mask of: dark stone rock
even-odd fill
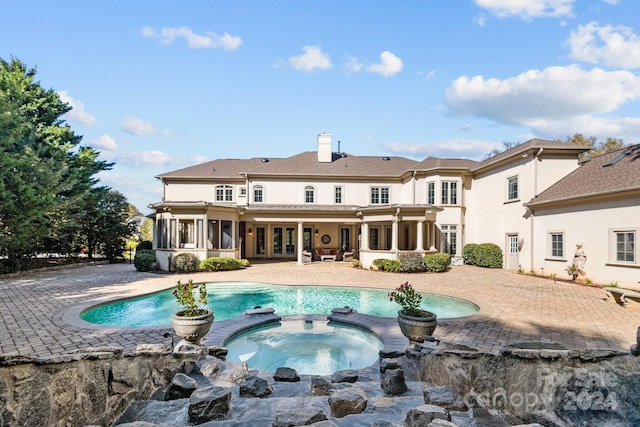
[[[220,371],[220,360],[214,357],[210,356],[203,356],[196,362],[195,369],[205,377],[210,378],[212,377]]]
[[[166,399],[171,400],[186,398],[190,397],[193,392],[197,389],[197,385],[196,381],[192,378],[182,373],[179,373],[174,376],[167,392]]]
[[[366,409],[367,403],[367,396],[358,386],[352,386],[336,389],[331,389],[329,393],[329,404],[332,416],[338,418],[342,418],[348,415],[361,413]]]
[[[295,369],[290,368],[286,367],[278,367],[274,373],[273,377],[275,381],[288,382],[299,382],[300,378],[298,374]]]
[[[442,419],[440,420],[450,421],[450,415],[448,411],[440,406],[426,404],[409,410],[405,418],[404,427],[422,427],[427,425],[436,419]]]
[[[473,418],[477,425],[485,426],[505,427],[510,426],[504,419],[493,414],[486,408],[474,408],[472,410]]]
[[[273,427],[291,427],[311,425],[316,425],[313,424],[327,420],[326,414],[320,408],[314,407],[294,409],[277,415],[273,423]]]
[[[329,396],[329,391],[331,387],[329,380],[324,377],[314,376],[311,380],[311,389],[310,391],[312,396]]]
[[[224,347],[216,346],[209,346],[207,349],[208,355],[212,356],[221,360],[226,360],[226,357],[228,353],[228,349]]]
[[[394,359],[384,359],[380,361],[380,372],[383,373],[388,370],[401,368],[401,364],[398,358]]]
[[[341,370],[343,371],[338,371],[333,374],[331,378],[331,383],[355,383],[358,379],[358,371],[354,370]]]
[[[381,420],[376,420],[372,425],[371,427],[403,427],[398,424],[388,420],[380,419]]]
[[[150,423],[153,425],[183,425],[188,424],[188,399],[177,400],[164,402],[156,401],[134,401],[130,403],[126,409],[112,425],[136,425],[132,423]]]
[[[462,398],[454,389],[449,386],[436,386],[432,387],[427,387],[424,391],[424,399],[426,404],[431,404],[439,406],[451,411],[463,411],[468,409],[465,404]]]
[[[201,424],[209,421],[223,418],[230,412],[231,408],[230,402],[231,400],[231,389],[226,387],[212,386],[200,389],[191,394],[188,411],[190,421],[196,424]]]
[[[385,371],[382,375],[380,383],[382,389],[385,393],[393,395],[402,394],[408,390],[404,377],[404,373],[402,369],[393,369]]]
[[[161,387],[154,390],[148,400],[152,400],[163,401],[168,400],[167,397],[167,392],[169,388],[169,386],[164,386],[166,387]]]
[[[262,378],[256,376],[252,376],[244,380],[239,389],[240,396],[245,397],[253,397],[262,398],[272,394],[273,390],[271,386],[268,381]]]
[[[379,355],[380,359],[392,359],[399,358],[405,355],[405,353],[400,351],[390,351],[380,350]]]

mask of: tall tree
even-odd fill
[[[585,138],[581,133],[576,133],[571,137],[567,137],[566,142],[576,145],[581,145],[591,147],[590,150],[580,155],[580,160],[586,160],[592,157],[618,150],[625,147],[629,144],[624,144],[623,140],[618,138],[609,137],[604,141],[600,142],[594,137]]]
[[[21,268],[21,260],[41,250],[52,250],[67,251],[78,231],[78,225],[74,216],[82,198],[87,197],[97,183],[94,175],[99,171],[109,169],[112,164],[97,160],[98,153],[90,148],[77,148],[82,136],[75,134],[61,117],[71,109],[52,89],[45,89],[35,80],[36,70],[32,69],[13,57],[10,61],[0,60],[0,165],[2,165],[0,191],[0,253],[9,259],[9,268],[13,270]]]

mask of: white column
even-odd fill
[[[397,251],[398,247],[398,220],[399,219],[395,218],[392,221],[392,239],[391,250],[393,251]]]
[[[368,223],[364,222],[362,224],[362,231],[361,235],[362,235],[361,249],[366,250],[370,249],[369,248],[369,228]]]
[[[423,237],[424,231],[423,227],[424,223],[424,221],[420,220],[421,221],[417,221],[416,227],[417,239],[416,250],[419,251],[423,251],[424,249]]]
[[[430,251],[434,251],[437,250],[435,245],[436,233],[436,229],[435,224],[436,223],[432,222],[430,224]]]
[[[297,237],[297,264],[299,265],[303,265],[303,257],[302,253],[304,248],[303,247],[303,222],[298,222]]]

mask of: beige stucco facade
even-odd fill
[[[618,194],[589,202],[552,206],[527,206],[529,202],[580,167],[578,156],[585,148],[552,141],[533,140],[482,162],[428,158],[421,162],[400,158],[358,157],[330,151],[331,135],[321,134],[318,138],[318,150],[283,159],[219,160],[158,176],[164,184],[164,200],[151,206],[156,212],[155,245],[162,268],[168,268],[169,256],[191,251],[201,259],[212,256],[305,260],[304,252],[325,249],[352,252],[366,268],[377,258],[397,259],[402,251],[430,252],[441,251],[450,253],[455,262],[460,262],[464,245],[468,243],[495,243],[503,249],[505,268],[561,277],[572,260],[574,244],[581,242],[588,254],[586,274],[593,282],[632,285],[639,281],[640,263],[636,257],[633,263],[612,263],[612,230],[622,227],[640,232],[640,196]],[[549,234],[554,233],[556,257],[550,255]]]

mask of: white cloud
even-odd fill
[[[347,56],[347,58],[344,64],[345,69],[350,72],[356,73],[362,70],[364,66],[364,64],[360,63],[355,57]]]
[[[587,71],[574,64],[566,67],[550,67],[541,71],[531,70],[505,80],[495,79],[486,79],[482,76],[469,77],[465,76],[457,78],[446,91],[446,101],[452,113],[486,118],[500,123],[528,127],[536,133],[550,134],[553,128],[560,130],[565,136],[571,133],[569,129],[581,125],[604,127],[606,120],[617,124],[621,132],[616,135],[625,133],[623,128],[636,126],[637,117],[615,118],[610,114],[624,105],[640,98],[640,77],[628,71],[608,71],[597,68]],[[609,113],[607,120],[597,118],[604,113]],[[575,131],[588,134],[583,127]]]
[[[122,130],[128,133],[135,135],[156,135],[161,134],[166,136],[171,135],[171,131],[157,129],[151,122],[143,120],[137,117],[130,116],[123,118],[120,126]]]
[[[546,17],[551,17],[572,16],[573,12],[572,5],[577,0],[475,0],[476,5],[487,10],[499,18],[518,17],[523,20],[528,21],[535,18]],[[476,19],[477,25],[484,25],[484,18]]]
[[[566,42],[571,52],[569,56],[574,59],[596,64],[602,64],[611,67],[620,67],[628,69],[640,68],[640,37],[633,32],[633,28],[622,26],[599,26],[595,21],[586,25],[582,25],[572,32]]]
[[[91,141],[91,145],[95,148],[98,148],[106,150],[113,151],[119,149],[114,139],[108,135],[104,134],[96,139]]]
[[[318,46],[303,46],[304,55],[290,57],[288,61],[289,65],[295,69],[307,72],[313,71],[317,69],[323,69],[323,70],[332,68],[332,65],[329,56],[323,52]]]
[[[403,69],[403,63],[401,59],[389,51],[383,51],[380,56],[380,63],[369,66],[366,69],[366,71],[379,74],[385,77],[389,77],[395,75]]]
[[[169,45],[173,43],[176,38],[183,38],[186,42],[188,47],[194,49],[214,49],[221,48],[227,50],[236,50],[242,43],[242,39],[236,36],[232,36],[225,32],[222,36],[215,33],[207,31],[204,35],[199,35],[195,33],[188,27],[164,27],[159,32],[152,27],[147,26],[142,28],[141,35],[146,38],[155,39],[160,39],[161,43]]]
[[[62,102],[69,104],[72,108],[69,112],[65,114],[65,119],[80,124],[80,125],[89,127],[96,126],[98,123],[94,116],[85,111],[83,103],[81,101],[73,99],[68,93],[67,91],[57,91],[58,95]]]
[[[472,139],[451,139],[444,141],[439,141],[420,143],[410,143],[390,142],[383,144],[383,147],[392,153],[417,158],[421,160],[430,156],[444,158],[460,158],[482,160],[494,149],[502,147],[502,143]]]

